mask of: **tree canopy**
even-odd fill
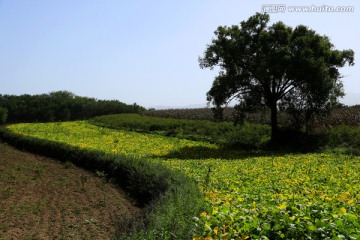
[[[93,98],[81,97],[67,91],[57,91],[46,94],[32,95],[26,94],[18,96],[12,95],[0,95],[0,125],[2,119],[6,119],[10,122],[40,122],[59,121],[80,120],[102,115],[121,113],[138,113],[146,109],[135,103],[131,105],[126,104],[116,100],[100,100]]]
[[[350,50],[337,51],[327,36],[322,36],[302,24],[294,28],[287,26],[281,21],[268,26],[270,19],[268,14],[257,13],[247,20],[231,27],[219,26],[215,32],[215,37],[207,47],[203,57],[199,59],[200,68],[210,68],[219,67],[220,71],[207,94],[207,100],[214,105],[218,112],[232,100],[236,99],[238,108],[242,111],[254,110],[260,107],[268,107],[271,111],[272,138],[276,135],[278,127],[277,120],[277,114],[280,107],[294,113],[299,112],[303,113],[308,121],[315,113],[330,107],[337,102],[337,98],[344,95],[340,74],[338,69],[346,64],[354,65],[354,52]]]

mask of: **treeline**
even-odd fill
[[[7,118],[7,122],[41,122],[64,121],[89,119],[96,116],[109,114],[122,113],[138,113],[146,109],[135,103],[131,105],[126,104],[116,100],[100,100],[93,98],[77,96],[71,92],[65,91],[59,91],[46,94],[32,95],[26,94],[18,96],[14,95],[0,95],[0,109]]]

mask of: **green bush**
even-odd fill
[[[337,127],[330,130],[328,134],[328,139],[327,146],[332,147],[346,148],[355,149],[359,149],[360,147],[360,128],[358,127],[354,127],[342,125],[342,126]]]
[[[8,113],[7,109],[3,108],[0,107],[0,124],[4,124],[5,123],[7,119]]]
[[[325,144],[324,138],[325,134],[324,132],[311,133],[307,133],[303,131],[299,130],[295,130],[292,128],[279,128],[277,136],[275,140],[276,141],[272,141],[267,145],[267,149],[275,151],[286,152],[300,153],[313,152],[319,151],[321,147]]]
[[[229,135],[225,137],[226,141],[226,145],[230,147],[240,147],[248,149],[257,149],[262,148],[270,141],[271,135],[271,130],[270,126],[266,125],[254,124],[244,124],[246,125],[236,127]]]

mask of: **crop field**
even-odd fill
[[[97,127],[89,124],[83,121],[78,121],[76,122],[54,123],[15,124],[8,127],[12,130],[22,135],[31,136],[38,138],[61,142],[86,149],[99,150],[109,154],[113,154],[128,155],[138,157],[163,157],[180,149],[188,147],[203,147],[213,149],[217,149],[217,146],[212,144],[192,141],[181,139],[158,136],[150,134],[143,134],[134,132],[122,131],[117,131],[106,128]]]
[[[319,239],[331,238],[335,235],[342,240],[342,235],[354,239],[359,239],[359,212],[360,188],[358,176],[360,168],[359,159],[351,159],[346,156],[335,156],[323,154],[308,154],[304,155],[291,155],[279,157],[261,157],[248,159],[224,161],[219,159],[209,159],[205,161],[190,160],[185,162],[171,162],[172,167],[178,167],[194,178],[205,193],[206,201],[211,205],[211,211],[199,214],[197,221],[205,221],[205,235],[217,238],[233,238],[238,237],[242,239],[258,239],[266,236],[271,239],[301,239],[305,237]]]
[[[315,125],[317,128],[326,129],[341,125],[356,126],[360,126],[360,110],[359,106],[354,106],[352,107],[347,107],[335,109],[332,110],[329,115],[321,115],[316,118]],[[201,108],[197,109],[177,109],[155,110],[145,111],[143,115],[155,117],[170,118],[182,119],[205,120],[213,120],[214,118],[211,108]],[[266,110],[262,110],[264,111],[253,113],[247,113],[246,120],[251,123],[263,124],[270,123],[270,111]],[[234,108],[224,108],[223,115],[223,120],[225,121],[234,122],[234,115],[236,112]],[[290,125],[290,117],[285,113],[281,111],[278,115],[278,120],[280,125]]]
[[[0,141],[0,240],[17,239],[110,239],[118,232],[118,224],[120,220],[139,213],[139,208],[133,206],[124,193],[111,183],[106,183],[101,175],[93,174],[70,163],[63,164],[55,160],[15,149]]]
[[[192,218],[193,224],[197,229],[194,239],[346,239],[360,239],[359,203],[360,199],[360,157],[328,153],[261,155],[256,157],[248,155],[244,152],[234,150],[227,152],[214,144],[174,138],[156,135],[114,130],[95,126],[83,121],[74,122],[39,124],[17,124],[6,127],[17,134],[66,143],[84,149],[95,149],[110,154],[144,157],[152,161],[160,162],[172,169],[179,169],[196,182],[204,196],[208,208]]]

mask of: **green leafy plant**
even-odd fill
[[[122,223],[122,230],[117,237],[121,239],[193,239],[197,240],[210,239],[301,239],[305,236],[310,239],[359,239],[359,210],[357,205],[360,200],[358,175],[360,174],[360,164],[359,157],[330,152],[301,154],[264,154],[256,156],[239,152],[226,161],[222,156],[226,155],[227,150],[210,143],[198,142],[156,135],[115,130],[99,127],[83,122],[68,122],[66,123],[31,124],[18,124],[2,127],[0,133],[2,137],[11,143],[25,149],[71,161],[86,168],[106,173],[109,177],[114,178],[136,199],[145,206],[143,213],[137,217]],[[353,138],[353,146],[357,146],[357,129],[350,129],[344,136]],[[262,127],[256,130],[250,128],[243,132],[249,139],[254,131],[263,132]],[[179,158],[171,153],[175,151],[183,151],[188,158]],[[334,130],[333,140],[338,139],[344,129]],[[215,158],[206,154],[210,151],[215,151],[220,154]]]

